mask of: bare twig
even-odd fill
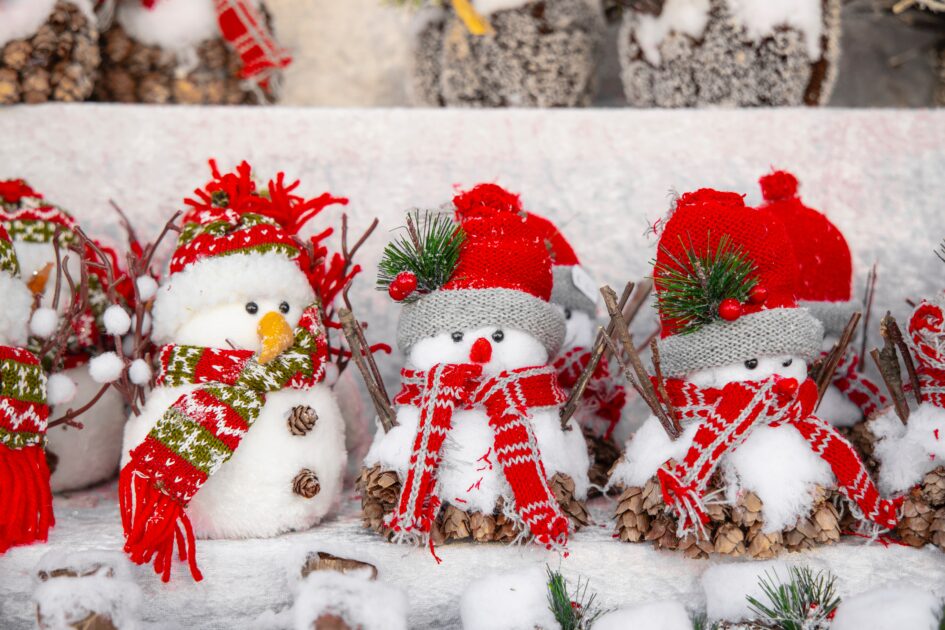
[[[909,377],[913,396],[917,404],[922,404],[921,393],[921,383],[910,351],[904,339],[900,328],[896,320],[891,315],[887,314],[886,319],[887,321],[885,329],[891,341],[897,349],[905,366]]]
[[[839,339],[822,362],[814,377],[818,390],[818,400],[815,409],[819,406],[826,392],[833,380],[838,365],[845,355],[848,347],[852,340],[862,315],[860,312],[855,312],[850,318]]]
[[[860,356],[864,356],[866,352],[872,309],[874,301],[878,267],[874,261],[867,278],[863,302],[864,310]],[[865,361],[860,361],[858,365],[858,371],[862,373],[865,368]]]
[[[48,423],[47,428],[53,428],[65,424],[78,429],[84,428],[82,424],[74,420],[93,407],[102,397],[111,385],[106,382],[93,397],[82,406],[77,409],[69,408],[64,415]]]
[[[881,321],[880,328],[884,343],[882,350],[873,349],[870,354],[878,369],[892,400],[897,415],[903,423],[907,423],[910,413],[903,386],[897,348],[895,343],[889,331],[889,324],[892,316],[888,313]]]
[[[360,325],[350,308],[343,308],[338,311],[343,331],[351,352],[351,357],[361,374],[369,393],[385,434],[397,425],[396,415],[391,405],[382,381],[377,376],[376,364],[373,368],[368,366],[368,362],[373,363],[373,357],[369,348],[362,345],[363,334],[360,330]]]
[[[651,353],[651,359],[654,370],[658,394],[664,403],[677,435],[681,433],[682,429],[678,415],[675,408],[672,404],[667,391],[665,387],[665,383],[661,368],[660,355],[657,342],[654,338],[650,343]]]
[[[409,236],[415,247],[417,249],[418,257],[422,259],[423,253],[422,243],[412,217],[408,212],[406,220],[406,225]]]

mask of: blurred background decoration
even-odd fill
[[[0,0],[0,104],[90,100],[146,103],[315,105],[320,106],[616,107],[775,106],[921,107],[945,104],[945,0]]]

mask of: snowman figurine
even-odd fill
[[[19,267],[13,244],[5,229],[0,225],[0,293],[4,300],[0,315],[0,516],[0,555],[11,547],[46,540],[49,528],[54,524],[52,499],[45,453],[45,436],[49,412],[46,403],[46,377],[37,357],[25,348],[32,305],[32,294],[19,275]]]
[[[75,239],[76,222],[67,212],[47,201],[22,180],[0,181],[0,219],[13,240],[23,277],[29,279],[29,287],[40,297],[38,304],[46,313],[38,311],[34,321],[30,347],[36,349],[40,343],[39,338],[50,333],[57,320],[51,309],[56,291],[55,273],[56,255],[53,242],[59,229],[60,256],[66,257],[65,246]],[[126,416],[123,399],[117,390],[109,388],[89,410],[78,419],[84,424],[80,431],[65,425],[51,429],[47,434],[47,454],[52,465],[51,488],[57,492],[79,489],[110,479],[117,470],[121,452],[122,430]],[[73,331],[63,356],[62,366],[47,366],[55,371],[50,380],[49,396],[50,414],[55,418],[67,409],[81,407],[97,395],[103,384],[94,380],[90,372],[89,361],[107,349],[104,343],[105,279],[97,275],[98,270],[90,269],[89,306],[72,325]],[[60,314],[66,310],[71,299],[67,283],[63,279],[58,303]],[[66,264],[73,278],[78,278],[78,266],[70,263],[76,258],[72,254]]]
[[[665,529],[667,516],[649,500],[650,514],[623,514],[635,510],[626,499],[655,478],[680,545],[694,543],[702,551],[769,556],[781,548],[802,548],[817,543],[835,541],[839,536],[837,517],[826,502],[825,491],[839,490],[859,517],[886,529],[896,525],[896,503],[882,499],[855,451],[837,431],[814,415],[818,395],[816,385],[807,375],[807,362],[819,354],[823,335],[822,324],[795,301],[796,263],[784,228],[771,213],[746,207],[741,195],[704,189],[682,196],[661,232],[653,275],[662,327],[659,347],[667,401],[682,426],[682,434],[673,440],[654,416],[648,419],[627,444],[625,458],[613,471],[611,482],[626,488],[618,509],[620,524],[648,522]],[[653,532],[618,531],[624,540],[633,540]],[[822,509],[827,511],[812,522],[812,512]]]
[[[760,183],[764,199],[763,210],[771,211],[781,220],[791,241],[798,265],[797,300],[824,325],[823,353],[829,352],[839,340],[851,316],[863,306],[853,298],[853,269],[851,251],[842,233],[824,214],[805,205],[798,196],[798,182],[795,176],[785,171],[775,171],[761,178]],[[853,427],[888,405],[879,386],[860,371],[860,358],[851,347],[838,365],[833,380],[826,391],[817,413],[836,427]]]
[[[291,194],[280,175],[265,191],[257,192],[245,162],[233,174],[219,175],[189,204],[168,274],[156,296],[153,309],[153,340],[161,345],[156,383],[139,415],[130,417],[125,430],[123,465],[119,485],[127,552],[136,563],[154,561],[165,582],[169,577],[176,530],[195,579],[201,579],[194,560],[193,537],[210,538],[272,537],[285,532],[308,529],[320,521],[339,500],[346,457],[343,420],[332,391],[325,382],[327,344],[315,294],[305,272],[306,253],[294,235],[310,213],[309,203]]]
[[[414,212],[415,238],[402,238],[386,247],[380,266],[379,285],[403,306],[396,339],[406,358],[401,391],[396,397],[396,426],[386,433],[379,429],[364,466],[393,472],[401,485],[398,498],[384,506],[387,512],[379,529],[391,533],[396,541],[421,541],[471,537],[476,541],[527,539],[558,549],[565,544],[571,527],[566,512],[579,522],[587,517],[582,504],[588,489],[588,457],[584,437],[572,419],[563,427],[558,413],[564,397],[549,359],[559,351],[566,330],[563,316],[549,303],[552,287],[552,263],[540,236],[530,230],[517,214],[498,208],[483,207],[461,214],[458,226],[449,214]],[[365,494],[365,519],[376,506],[369,482]]]

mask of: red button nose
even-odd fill
[[[786,378],[778,381],[775,386],[775,389],[778,394],[787,397],[793,397],[797,392],[799,385],[797,379],[793,378]]]
[[[479,338],[474,343],[471,348],[469,356],[471,362],[481,364],[488,363],[491,359],[492,351],[492,347],[489,341],[484,338]]]

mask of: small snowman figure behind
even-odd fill
[[[819,354],[824,333],[820,322],[796,303],[796,262],[784,228],[772,213],[746,207],[741,195],[705,189],[683,195],[661,231],[653,277],[662,327],[659,351],[664,382],[658,378],[663,398],[682,425],[682,435],[672,440],[654,416],[648,419],[627,443],[625,459],[615,468],[610,483],[625,488],[618,505],[618,533],[623,541],[656,540],[658,545],[678,549],[692,557],[715,553],[771,557],[782,549],[796,550],[839,539],[839,517],[829,498],[834,489],[845,497],[855,515],[884,529],[896,526],[896,503],[882,499],[855,450],[836,430],[813,414],[818,400],[817,386],[807,373],[807,362]]]
[[[194,559],[194,537],[217,538],[269,537],[314,526],[338,502],[346,457],[343,420],[331,389],[323,381],[328,360],[326,338],[315,293],[305,272],[308,254],[295,235],[305,222],[333,200],[328,194],[308,202],[291,193],[297,184],[286,185],[281,175],[268,185],[268,191],[257,191],[246,162],[234,173],[219,175],[189,203],[167,277],[155,297],[153,339],[160,344],[156,382],[139,416],[128,419],[119,489],[127,552],[136,564],[151,561],[166,582],[169,578],[176,536],[196,580],[201,578]]]
[[[471,538],[480,541],[531,539],[547,547],[565,546],[571,526],[567,516],[579,524],[587,522],[583,504],[588,488],[588,457],[584,438],[573,419],[563,428],[558,411],[565,398],[549,359],[559,351],[566,330],[563,316],[548,302],[552,288],[551,260],[540,237],[529,230],[516,213],[484,207],[462,215],[458,226],[449,215],[414,212],[412,238],[402,238],[387,246],[380,266],[379,285],[404,306],[398,327],[398,345],[407,357],[400,392],[395,399],[397,424],[387,433],[379,430],[366,460],[361,480],[366,524],[401,541],[438,541]]]

